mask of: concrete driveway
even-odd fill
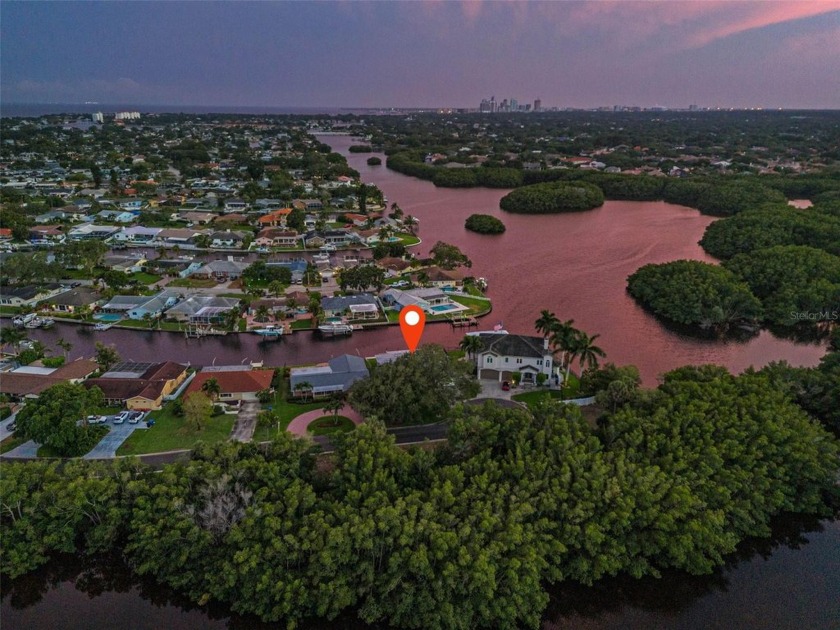
[[[109,420],[110,431],[91,451],[84,455],[83,459],[109,459],[115,457],[117,450],[128,437],[137,429],[146,429],[146,423],[142,420],[136,424],[129,424],[127,421],[121,424],[114,424]]]
[[[10,416],[6,419],[0,422],[0,441],[4,440],[13,433],[8,429],[9,425],[13,423],[16,419],[17,411]]]
[[[37,452],[41,445],[32,440],[31,440],[13,449],[2,455],[5,458],[16,458],[31,459],[37,457]]]
[[[259,403],[255,402],[243,402],[238,413],[236,421],[231,432],[231,440],[242,442],[251,442],[256,427],[257,417],[260,407]]]
[[[496,380],[487,379],[479,380],[481,390],[478,396],[480,398],[486,398],[510,400],[512,395],[524,391],[517,388],[511,388],[511,390],[506,391],[502,390],[502,383]]]

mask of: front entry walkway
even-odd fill
[[[322,409],[316,409],[297,416],[288,425],[287,430],[294,435],[301,436],[307,435],[307,429],[310,423],[317,419],[331,414],[326,412]],[[351,420],[358,427],[364,420],[350,405],[346,404],[338,413],[338,415],[344,416]]]

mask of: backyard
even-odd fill
[[[228,439],[235,420],[235,415],[227,414],[211,417],[204,429],[197,431],[187,425],[185,417],[175,415],[173,411],[173,403],[169,402],[159,411],[150,412],[149,418],[155,420],[155,425],[148,429],[134,431],[117,450],[117,455],[135,455],[191,448],[199,441],[212,444],[224,441]]]
[[[292,419],[306,412],[323,408],[327,401],[297,403],[288,401],[287,396],[289,381],[284,378],[275,393],[272,401],[262,406],[265,411],[270,411],[274,417],[272,424],[258,424],[253,437],[254,442],[269,441],[275,438],[279,431],[285,431]]]

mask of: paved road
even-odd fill
[[[127,421],[121,424],[115,424],[109,422],[110,431],[102,439],[91,451],[84,455],[84,459],[109,459],[115,457],[117,450],[130,435],[137,429],[146,430],[146,422],[141,421],[136,424],[130,424]]]
[[[231,436],[231,440],[242,442],[251,442],[256,427],[257,417],[260,407],[259,403],[255,402],[244,402],[239,410],[236,421],[232,429]]]

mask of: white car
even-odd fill
[[[129,416],[130,412],[126,411],[124,411],[115,416],[113,420],[114,424],[120,424],[124,423],[127,418],[129,418]]]

